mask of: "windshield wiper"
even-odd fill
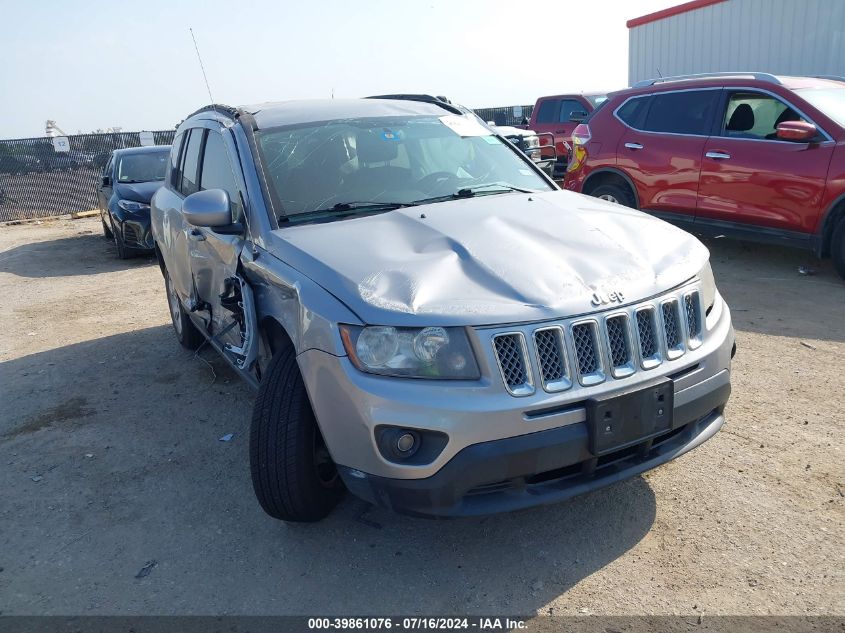
[[[338,203],[329,208],[317,209],[310,211],[280,216],[279,223],[295,223],[356,214],[370,212],[383,212],[417,205],[413,202],[386,202],[364,201],[352,201]]]
[[[479,193],[501,193],[511,191],[525,193],[537,193],[534,190],[516,187],[508,184],[503,183],[493,182],[460,189],[452,195],[458,198],[471,197]],[[498,190],[484,192],[480,190],[488,190],[494,188],[498,188]]]
[[[489,183],[470,187],[462,188],[453,193],[445,195],[422,199],[414,201],[415,204],[426,204],[449,201],[450,200],[473,197],[477,195],[492,195],[512,192],[529,193],[538,193],[534,190],[521,188],[506,184],[500,183]],[[494,187],[498,187],[498,189],[491,189]]]

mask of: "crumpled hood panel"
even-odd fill
[[[563,191],[543,193],[490,195],[398,210],[368,217],[285,228],[274,231],[272,249],[282,259],[335,295],[368,324],[401,325],[479,325],[536,321],[582,314],[610,308],[591,305],[594,291],[623,293],[626,304],[667,291],[694,276],[708,260],[708,251],[697,239],[685,232],[650,216],[587,196]]]

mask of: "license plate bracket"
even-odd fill
[[[593,455],[601,456],[644,441],[672,429],[674,402],[674,385],[672,380],[664,377],[626,391],[616,392],[588,399],[586,409],[590,451]]]

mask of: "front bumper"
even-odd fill
[[[151,230],[151,221],[149,211],[133,213],[122,212],[113,214],[117,229],[126,247],[133,250],[144,251],[154,249],[154,242]]]
[[[576,386],[561,393],[546,393],[539,388],[529,397],[514,397],[505,391],[492,354],[489,331],[470,331],[483,377],[477,381],[414,380],[376,376],[358,371],[347,358],[312,349],[299,354],[299,363],[319,425],[330,452],[350,490],[365,499],[400,511],[441,516],[481,514],[557,501],[641,472],[690,450],[711,436],[723,424],[722,411],[730,393],[730,370],[734,336],[728,307],[719,296],[706,321],[706,338],[700,346],[656,368],[588,387]],[[613,397],[616,393],[640,387],[658,376],[670,379],[674,390],[673,431],[611,457],[597,458],[589,452],[586,403],[591,397]],[[384,457],[375,438],[384,426],[436,433],[449,439],[433,459],[402,463]],[[613,474],[606,467],[614,461]]]
[[[729,382],[714,381],[721,384],[694,401],[675,410],[675,428],[661,436],[598,458],[589,452],[587,426],[580,424],[469,446],[460,452],[433,476],[423,479],[398,479],[373,476],[345,467],[338,469],[350,492],[372,503],[405,514],[440,517],[477,516],[554,503],[624,480],[669,461],[693,449],[714,435],[724,423],[723,410],[730,393]]]

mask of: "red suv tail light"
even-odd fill
[[[576,126],[572,134],[572,140],[575,145],[584,145],[591,140],[591,134],[589,125],[585,123],[582,123]]]

